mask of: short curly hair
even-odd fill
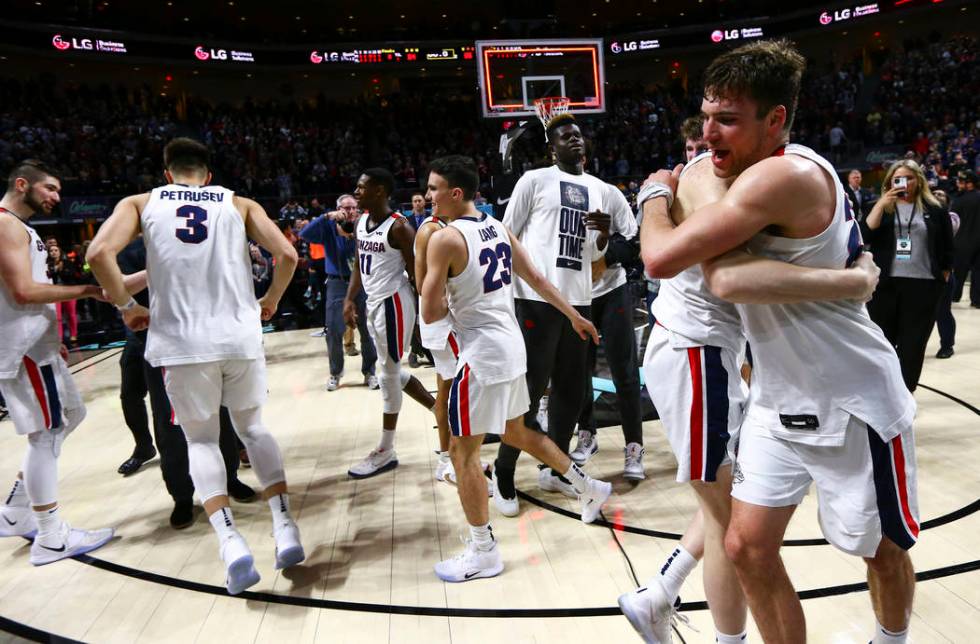
[[[785,132],[790,130],[797,106],[802,76],[807,62],[791,41],[783,39],[752,42],[720,55],[706,69],[704,79],[704,96],[709,100],[714,100],[747,96],[758,103],[757,117],[762,118],[775,107],[781,105],[786,109]]]

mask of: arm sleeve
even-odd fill
[[[519,239],[523,230],[527,223],[533,203],[535,182],[533,175],[525,173],[517,182],[512,193],[506,209],[503,221],[504,225]]]

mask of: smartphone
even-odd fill
[[[907,196],[907,192],[906,190],[908,181],[908,177],[901,176],[903,177],[893,177],[893,187],[899,187],[903,189],[899,196],[903,197],[903,198]]]

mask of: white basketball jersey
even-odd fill
[[[9,289],[5,287],[0,289],[0,379],[12,378],[16,377],[24,357],[31,348],[43,341],[56,347],[60,342],[57,334],[55,304],[18,304]],[[27,239],[33,281],[40,283],[51,283],[47,270],[47,249],[35,230],[13,214],[0,208],[0,217],[12,217],[24,228]]]
[[[503,222],[525,246],[534,265],[564,296],[572,305],[590,305],[592,300],[591,263],[603,255],[604,251],[596,251],[597,232],[586,229],[584,215],[596,209],[610,214],[614,207],[613,196],[609,190],[615,188],[595,177],[584,173],[579,175],[565,173],[556,166],[528,171],[517,182],[507,207]],[[516,297],[529,300],[544,301],[540,295],[519,278],[515,278]]]
[[[466,242],[468,257],[466,267],[458,276],[448,278],[447,286],[448,306],[453,319],[454,328],[462,346],[458,364],[469,364],[482,384],[490,384],[512,380],[526,372],[526,356],[524,340],[515,315],[514,304],[514,288],[511,262],[512,250],[507,230],[503,224],[486,214],[476,217],[463,217],[455,220],[449,225],[461,232]]]
[[[233,191],[217,186],[188,186],[173,184],[153,190],[141,217],[146,253],[150,303],[150,318],[145,357],[154,367],[207,362],[231,359],[256,359],[262,355],[260,308],[255,297],[247,238],[243,218],[233,204]]]
[[[652,304],[651,309],[657,321],[672,333],[672,345],[679,346],[706,345],[727,348],[740,355],[744,349],[745,341],[740,317],[734,305],[714,296],[707,287],[700,264],[685,269],[672,278],[661,280],[659,294]],[[685,166],[680,177],[696,164],[711,156],[709,152],[698,156]]]
[[[423,346],[431,350],[444,350],[448,344],[448,338],[453,329],[452,316],[448,314],[443,318],[433,323],[426,323],[420,314],[418,318],[420,329],[420,338]],[[430,223],[436,225],[439,230],[448,225],[438,217],[428,216],[421,223],[418,230]],[[418,241],[418,236],[416,236],[415,254],[419,254]],[[417,310],[421,313],[421,298]]]
[[[787,440],[816,445],[842,445],[850,415],[864,421],[888,441],[911,426],[916,410],[915,400],[905,387],[896,353],[879,328],[869,317],[865,305],[851,300],[780,305],[737,305],[752,349],[754,360],[748,415],[766,424],[773,434]],[[822,233],[808,239],[794,239],[759,233],[747,243],[752,254],[804,266],[841,269],[851,264],[863,249],[860,231],[841,183],[832,165],[809,148],[791,143],[783,152],[810,159],[833,179],[836,195],[836,206],[832,222]]]
[[[404,260],[401,251],[392,247],[389,241],[389,231],[396,221],[404,218],[402,214],[394,213],[373,228],[369,228],[372,224],[367,213],[362,215],[358,221],[356,230],[358,259],[362,286],[366,294],[368,306],[372,306],[389,297],[409,282]]]

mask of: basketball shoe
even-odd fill
[[[578,439],[575,449],[568,455],[577,465],[582,466],[587,463],[598,450],[598,446],[597,437],[595,433],[588,431],[582,430],[578,432]]]
[[[580,496],[572,484],[555,473],[551,468],[546,467],[538,470],[538,485],[541,490],[553,492],[559,492],[570,498],[576,499]]]
[[[513,482],[513,473],[503,482],[498,477],[498,472],[496,467],[494,467],[491,480],[493,489],[492,494],[494,504],[500,513],[508,517],[516,517],[519,513],[519,504]],[[504,490],[501,489],[501,483],[503,483]],[[509,492],[509,496],[504,495]]]
[[[434,568],[438,577],[444,581],[456,583],[481,578],[493,577],[500,574],[504,567],[502,557],[496,541],[490,550],[480,550],[472,540],[466,540],[463,552],[449,559],[437,563]]]
[[[305,552],[301,543],[299,529],[294,520],[285,520],[275,526],[273,534],[276,545],[276,569],[282,569],[301,563],[305,558]]]
[[[624,478],[633,481],[637,481],[645,479],[645,475],[643,467],[643,458],[645,451],[643,447],[637,443],[629,443],[624,449]]]
[[[112,528],[93,530],[74,529],[63,520],[57,534],[45,539],[37,537],[32,544],[29,558],[31,563],[36,566],[45,565],[63,559],[87,553],[97,549],[104,545],[112,539],[114,532]]]
[[[229,594],[236,595],[260,581],[260,576],[254,566],[254,559],[243,537],[236,531],[232,531],[222,542],[220,548],[220,555],[227,568],[226,587]]]
[[[659,582],[654,581],[648,585],[622,595],[618,598],[618,603],[623,613],[640,636],[649,644],[669,644],[672,640],[671,628],[675,615],[675,603],[671,602]]]
[[[598,516],[603,506],[611,495],[612,491],[612,484],[608,482],[589,478],[587,481],[587,487],[586,491],[578,496],[582,508],[581,513],[581,520],[587,524],[592,523]]]
[[[36,521],[30,506],[21,507],[17,506],[0,506],[0,537],[14,537],[18,536],[28,538],[33,538],[36,534]]]
[[[349,469],[348,474],[351,478],[366,478],[377,475],[394,468],[398,466],[398,462],[396,454],[394,450],[385,450],[380,448],[371,451],[367,457]]]

